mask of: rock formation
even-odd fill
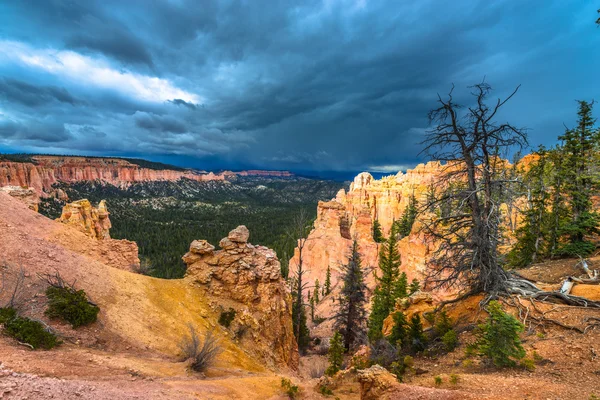
[[[36,192],[33,188],[16,186],[4,186],[0,187],[0,191],[7,193],[11,196],[16,198],[27,205],[31,209],[38,212],[39,198]]]
[[[235,172],[225,171],[215,173],[211,172],[188,170],[154,169],[141,167],[124,159],[114,158],[93,158],[77,156],[49,156],[35,155],[31,157],[32,162],[0,161],[0,186],[11,185],[33,187],[41,197],[51,193],[58,198],[61,194],[53,194],[52,185],[58,182],[71,183],[82,181],[100,181],[124,188],[135,182],[160,181],[176,181],[183,178],[198,181],[222,181],[235,176],[265,176],[288,177],[294,175],[286,171],[265,171],[255,170]]]
[[[99,203],[97,208],[93,207],[87,199],[83,199],[70,203],[66,204],[63,208],[61,216],[56,220],[65,224],[73,226],[90,236],[99,240],[110,239],[109,231],[111,227],[111,224],[106,206],[106,202],[103,200]]]
[[[351,184],[348,191],[340,190],[335,199],[328,202],[319,202],[314,228],[309,235],[303,253],[303,266],[306,273],[305,277],[307,282],[324,281],[327,267],[331,268],[333,286],[340,280],[340,266],[346,264],[353,238],[357,239],[362,257],[362,264],[366,271],[365,278],[368,286],[373,290],[375,283],[372,273],[367,273],[377,267],[379,246],[372,238],[373,221],[377,219],[381,225],[384,235],[388,234],[394,221],[400,219],[413,193],[418,201],[424,202],[428,188],[443,171],[440,162],[430,162],[426,164],[420,164],[412,170],[376,180],[367,172],[360,173]],[[401,240],[398,244],[402,259],[401,270],[407,273],[409,280],[422,278],[426,261],[430,251],[424,237],[418,233],[416,225],[411,235]],[[295,254],[290,261],[291,272],[297,265],[299,256],[297,248]]]
[[[222,250],[217,250],[205,240],[196,240],[191,243],[189,252],[184,255],[183,259],[187,266],[186,280],[206,291],[212,302],[215,312],[222,312],[231,309],[235,310],[235,316],[229,328],[234,336],[247,348],[254,349],[255,354],[268,362],[272,366],[283,364],[295,369],[298,364],[298,352],[292,329],[291,308],[291,296],[288,288],[281,275],[280,264],[274,251],[262,246],[255,246],[248,243],[249,231],[245,226],[239,226],[222,239],[219,244]]]

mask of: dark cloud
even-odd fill
[[[172,100],[169,100],[170,103],[180,106],[183,106],[188,108],[191,110],[196,110],[197,106],[195,104],[187,102],[181,99],[176,99]]]
[[[453,82],[457,101],[468,102],[468,86],[486,77],[500,97],[522,83],[520,92],[507,106],[500,118],[531,129],[531,144],[551,144],[566,124],[571,126],[576,117],[574,99],[597,96],[593,85],[600,62],[600,34],[594,25],[595,7],[573,0],[549,0],[543,5],[517,0],[440,2],[433,0],[414,2],[342,0],[277,1],[266,4],[237,0],[185,0],[160,2],[109,0],[101,2],[73,2],[21,0],[0,6],[0,37],[28,48],[26,53],[48,51],[42,55],[56,58],[59,51],[71,51],[78,56],[91,57],[102,70],[80,69],[78,62],[60,59],[73,75],[63,75],[59,72],[0,57],[0,145],[23,149],[29,142],[55,149],[68,140],[67,153],[79,151],[168,158],[207,168],[259,167],[310,170],[356,170],[366,168],[383,171],[419,162],[419,143],[427,126],[427,111],[435,105],[437,93],[446,93]],[[127,92],[105,83],[116,78]]]
[[[185,124],[170,116],[162,116],[138,111],[134,117],[136,126],[149,130],[155,130],[164,132],[183,133],[187,131]]]
[[[0,80],[0,95],[10,102],[17,102],[27,106],[33,107],[48,103],[55,101],[75,105],[78,101],[64,88],[53,86],[35,86],[16,79],[5,78]]]

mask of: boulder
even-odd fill
[[[240,243],[247,243],[247,242],[249,238],[249,231],[246,226],[242,225],[241,225],[236,228],[230,231],[228,235],[228,239],[233,242]]]
[[[197,254],[203,255],[204,254],[209,254],[213,252],[215,248],[215,247],[205,240],[194,240],[190,245],[190,252]]]
[[[380,399],[385,392],[394,387],[397,383],[396,377],[384,368],[378,365],[375,365],[370,368],[358,371],[357,379],[360,384],[360,390],[361,400],[375,400]]]

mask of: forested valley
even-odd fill
[[[296,244],[286,234],[294,216],[303,210],[314,220],[317,200],[328,200],[347,184],[340,182],[310,179],[299,177],[286,178],[274,177],[238,177],[229,181],[214,181],[200,182],[184,179],[176,182],[162,181],[136,183],[123,188],[100,182],[80,182],[73,184],[59,184],[55,187],[64,190],[71,201],[86,198],[96,205],[102,199],[107,200],[112,226],[110,233],[112,238],[133,240],[138,244],[143,273],[162,278],[181,278],[185,272],[185,265],[180,258],[188,251],[191,241],[204,238],[216,246],[229,231],[239,225],[246,225],[251,233],[250,242],[275,249],[282,264],[282,270],[287,276],[287,263]],[[59,218],[64,202],[54,198],[46,198],[40,205],[40,212],[51,218]]]

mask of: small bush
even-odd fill
[[[59,318],[68,322],[75,328],[92,323],[96,321],[99,310],[97,306],[90,303],[84,290],[76,290],[70,287],[58,287],[50,286],[46,291],[46,295],[48,299],[48,307],[44,314],[51,318]]]
[[[191,360],[190,367],[193,370],[197,372],[202,372],[214,364],[217,357],[223,350],[218,338],[210,330],[206,331],[202,342],[191,324],[189,327],[190,332],[190,336],[185,338],[181,341],[179,346],[186,360]]]
[[[54,334],[46,330],[42,323],[18,316],[14,316],[10,319],[9,319],[4,322],[4,331],[10,336],[19,341],[30,345],[35,349],[41,348],[46,349],[50,349],[57,346],[60,342]]]
[[[474,363],[473,360],[469,359],[465,359],[464,361],[463,359],[462,366],[465,368],[469,368],[473,367]]]
[[[456,385],[459,383],[460,379],[458,375],[456,374],[452,374],[449,376],[449,380],[451,384]]]
[[[442,341],[447,351],[452,351],[457,347],[458,343],[458,337],[456,332],[452,329],[449,329],[442,337]]]
[[[442,377],[438,375],[434,377],[434,382],[436,386],[440,386],[441,385],[443,381],[442,382]]]
[[[323,385],[322,385],[320,386],[319,387],[319,393],[325,396],[329,396],[333,395],[333,391],[329,388]]]
[[[236,312],[233,308],[228,308],[230,309],[226,311],[222,311],[220,315],[218,320],[219,324],[227,328],[229,328],[234,318],[235,318]]]
[[[290,399],[295,399],[299,394],[300,390],[298,386],[293,384],[290,380],[286,378],[282,378],[281,381],[281,386]]]
[[[16,317],[17,313],[15,312],[17,311],[12,308],[8,307],[4,308],[0,308],[0,323],[2,323],[3,324]]]
[[[496,301],[490,302],[487,310],[490,315],[484,324],[480,325],[477,333],[478,339],[476,344],[479,354],[485,357],[498,367],[511,367],[516,365],[515,359],[519,360],[525,357],[526,353],[521,344],[519,333],[524,330],[524,325],[518,321],[515,317],[503,311],[500,303]]]
[[[525,358],[520,361],[520,366],[527,370],[528,371],[533,372],[535,369],[535,365],[534,360],[527,358]]]
[[[535,363],[539,363],[543,361],[544,360],[542,356],[537,353],[537,351],[533,351],[533,352],[532,356]]]

